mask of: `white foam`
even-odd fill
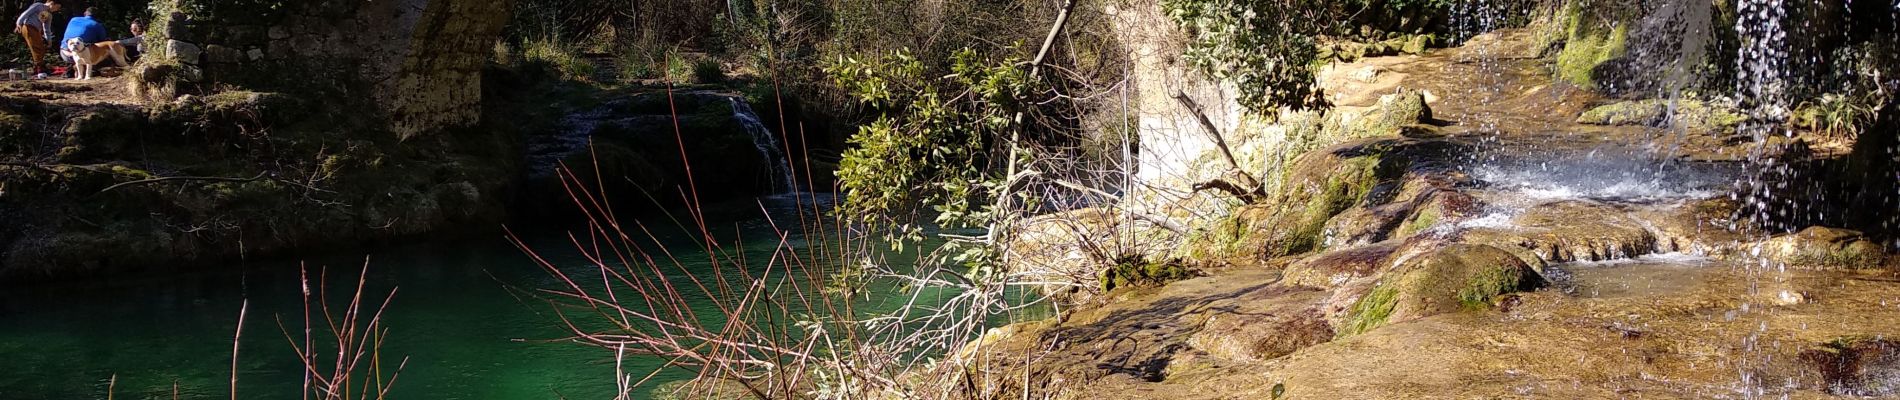
[[[1556,264],[1561,267],[1597,267],[1636,264],[1693,266],[1697,267],[1705,266],[1715,261],[1705,255],[1681,252],[1670,252],[1643,255],[1632,258],[1626,258],[1597,261],[1578,261]]]

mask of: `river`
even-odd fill
[[[109,387],[116,398],[170,398],[175,383],[181,398],[229,397],[232,337],[244,302],[249,301],[237,367],[239,397],[249,399],[297,399],[302,378],[297,356],[283,330],[300,335],[298,265],[307,265],[313,276],[327,266],[332,296],[343,297],[368,258],[367,294],[376,295],[400,288],[385,317],[390,334],[382,350],[385,368],[393,368],[400,356],[411,357],[389,394],[394,398],[463,399],[565,398],[584,399],[613,398],[613,353],[563,340],[568,335],[549,304],[528,294],[534,289],[560,289],[562,285],[501,235],[490,237],[416,244],[359,253],[234,265],[208,265],[179,272],[9,288],[0,291],[0,400],[107,398]],[[759,202],[745,201],[708,208],[709,227],[721,242],[742,244],[748,259],[767,259],[778,242],[765,214],[785,225],[799,218],[793,203],[782,196]],[[564,269],[592,270],[559,229],[522,233],[525,242]],[[682,230],[655,233],[688,269],[707,266],[707,258]],[[628,359],[627,369],[638,378],[661,364],[655,358]],[[658,375],[657,382],[690,378],[692,373],[674,368]],[[693,307],[710,315],[710,302],[696,297]],[[802,238],[793,236],[793,246],[810,245]],[[320,327],[317,340],[328,339]]]

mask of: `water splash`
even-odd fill
[[[1737,62],[1737,96],[1749,118],[1739,129],[1739,134],[1753,139],[1755,146],[1749,153],[1746,181],[1737,183],[1743,191],[1737,195],[1760,228],[1754,235],[1757,244],[1744,254],[1741,268],[1749,281],[1743,298],[1756,298],[1765,284],[1786,280],[1786,266],[1761,255],[1761,244],[1773,232],[1790,228],[1772,226],[1776,220],[1777,193],[1793,181],[1794,169],[1771,153],[1770,137],[1778,134],[1793,137],[1793,132],[1783,127],[1789,116],[1786,94],[1786,83],[1789,54],[1786,45],[1786,32],[1781,24],[1788,14],[1783,0],[1744,0],[1737,3],[1736,32],[1741,41]],[[1761,349],[1761,330],[1749,333],[1741,347],[1741,362],[1736,365],[1738,393],[1743,399],[1758,399],[1770,396],[1768,385],[1757,372],[1764,369],[1771,360]],[[1735,312],[1744,314],[1761,309],[1744,300]]]
[[[730,98],[734,119],[752,136],[755,146],[761,157],[768,164],[773,179],[773,193],[778,194],[795,192],[798,190],[789,161],[775,134],[765,127],[761,120],[746,101],[737,97]]]

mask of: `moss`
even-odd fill
[[[1349,309],[1340,323],[1340,337],[1366,332],[1386,323],[1408,321],[1444,313],[1489,309],[1497,296],[1534,287],[1541,281],[1510,253],[1492,246],[1456,244],[1411,259],[1385,275],[1377,285]]]
[[[1397,232],[1397,237],[1405,237],[1425,231],[1438,223],[1442,217],[1440,209],[1435,206],[1423,208],[1414,214],[1405,224],[1401,226]]]
[[[1608,125],[1633,125],[1660,126],[1667,123],[1671,126],[1706,132],[1730,132],[1747,120],[1746,116],[1727,106],[1690,99],[1647,99],[1643,100],[1618,102],[1592,108],[1579,116],[1575,122],[1585,124]]]
[[[1397,93],[1382,96],[1376,106],[1348,124],[1336,124],[1328,136],[1339,138],[1356,138],[1398,136],[1405,126],[1426,122],[1434,117],[1422,91],[1416,90],[1403,90]]]
[[[1831,248],[1824,246],[1816,246],[1802,250],[1782,260],[1789,265],[1826,268],[1855,269],[1871,269],[1882,268],[1886,257],[1880,245],[1868,240],[1859,240]]]
[[[1428,34],[1422,34],[1418,35],[1412,35],[1406,38],[1402,50],[1407,53],[1412,54],[1423,54],[1436,40],[1435,36]]]
[[[1589,24],[1581,22],[1572,22],[1568,30],[1568,38],[1555,63],[1557,77],[1561,79],[1582,87],[1590,89],[1597,89],[1600,83],[1595,80],[1594,71],[1600,65],[1623,56],[1627,50],[1628,28],[1620,24],[1611,28],[1606,32],[1588,28]]]
[[[1481,310],[1490,308],[1492,304],[1492,299],[1499,295],[1515,291],[1524,277],[1520,268],[1501,268],[1491,267],[1481,269],[1469,279],[1463,287],[1458,290],[1457,297],[1461,306],[1467,310]]]
[[[1337,332],[1335,337],[1342,338],[1363,333],[1383,325],[1389,320],[1397,306],[1399,291],[1391,285],[1381,284],[1354,303],[1348,310],[1345,316],[1345,321]]]
[[[1282,244],[1286,254],[1295,254],[1323,249],[1322,237],[1328,220],[1361,201],[1380,181],[1378,169],[1381,163],[1381,156],[1376,154],[1344,161],[1339,169],[1327,176],[1323,191],[1306,203],[1303,212],[1291,234]]]
[[[1156,286],[1175,281],[1192,277],[1193,273],[1179,263],[1169,262],[1158,262],[1148,261],[1139,257],[1123,257],[1114,265],[1099,272],[1098,277],[1103,291],[1109,291],[1117,288],[1137,286]]]

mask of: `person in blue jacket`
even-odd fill
[[[94,8],[88,7],[81,16],[72,18],[66,28],[64,37],[58,43],[61,49],[61,53],[69,63],[77,62],[72,53],[72,49],[65,48],[72,38],[78,38],[84,44],[92,44],[109,40],[105,26],[93,19]],[[74,69],[68,68],[67,78],[72,76]]]

